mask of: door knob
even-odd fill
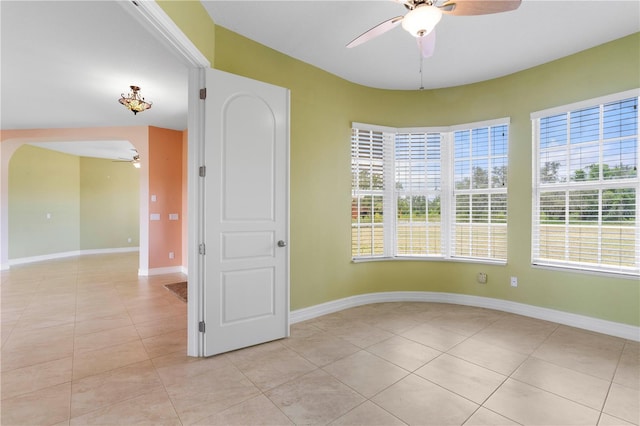
[[[288,244],[285,241],[281,240],[280,239],[277,243],[278,247],[284,247]]]

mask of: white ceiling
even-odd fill
[[[435,54],[423,62],[423,84],[426,89],[456,86],[491,79],[535,66],[640,31],[640,2],[636,0],[615,1],[611,0],[524,0],[516,11],[482,16],[444,16],[436,28],[437,38]],[[358,47],[347,49],[345,45],[367,30],[384,21],[407,12],[403,4],[389,0],[329,1],[237,1],[203,1],[204,6],[217,24],[353,82],[368,86],[389,89],[417,89],[421,87],[420,68],[421,60],[415,39],[400,26]]]
[[[176,54],[145,28],[141,28],[136,16],[129,11],[133,6],[128,2],[106,1],[14,1],[0,0],[1,66],[1,129],[70,128],[113,126],[153,126],[182,130],[187,128],[187,93],[188,71]],[[130,145],[105,143],[93,143],[94,154],[84,142],[77,143],[79,155],[103,158],[106,152],[111,152],[108,158],[130,157]],[[141,86],[142,95],[153,103],[152,109],[135,115],[117,102],[122,92],[129,92],[129,85]],[[69,150],[74,144],[67,143],[61,151]],[[55,144],[44,145],[53,149]]]
[[[0,124],[2,129],[51,128],[148,125],[181,130],[187,127],[187,69],[180,58],[151,31],[139,27],[140,22],[130,10],[134,8],[129,1],[15,1],[1,0],[1,61]],[[640,1],[578,0],[563,1],[524,0],[518,10],[501,14],[471,17],[444,16],[437,28],[437,44],[434,56],[423,61],[425,88],[447,87],[490,79],[540,64],[640,31]],[[356,83],[374,87],[394,89],[416,89],[420,87],[420,58],[414,38],[399,27],[359,47],[346,50],[345,45],[363,32],[385,20],[406,13],[405,7],[391,0],[329,1],[294,0],[286,1],[222,1],[202,0],[203,4],[216,23],[272,48]],[[143,96],[154,103],[152,109],[134,116],[116,101],[133,84],[141,86]]]

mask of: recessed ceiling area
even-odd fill
[[[35,146],[77,156],[126,161],[132,161],[137,152],[135,148],[129,141],[121,140],[105,140],[97,141],[90,140],[86,141],[71,141],[31,142],[29,145]]]

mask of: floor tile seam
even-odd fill
[[[225,408],[213,414],[214,415],[222,413],[230,409],[238,406],[245,403],[250,400],[259,396],[263,396],[265,398],[286,417],[290,421],[292,425],[296,424],[291,417],[288,416],[280,407],[277,403],[270,398],[266,393],[271,391],[273,388],[269,390],[263,391],[256,386],[258,393],[257,395],[252,395],[245,399],[239,402]],[[192,423],[196,423],[199,421],[211,416],[210,414],[197,421]]]
[[[426,381],[436,386],[450,394],[454,395],[463,399],[477,406],[476,409],[482,407],[483,405],[473,400],[466,396],[460,394],[428,378],[422,376],[416,373],[410,373],[419,379]]]
[[[27,368],[41,364],[49,362],[57,361],[68,357],[73,357],[73,352],[69,353],[71,354],[61,355],[52,359],[48,359],[44,361],[37,362],[33,364],[24,365],[19,367],[13,368],[6,370],[0,368],[0,373],[3,374],[7,372],[13,371],[18,369]],[[25,350],[29,350],[31,349],[27,349]],[[2,363],[1,360],[0,363]]]
[[[155,364],[154,364],[152,359],[149,359],[150,363],[153,370],[157,379],[165,393],[167,397],[176,416],[180,422],[182,424],[183,424],[182,420],[179,415],[178,411],[166,385],[162,379],[162,378]]]
[[[146,359],[130,361],[125,364],[119,365],[113,368],[97,372],[93,372],[84,376],[76,378],[72,376],[72,381],[78,381],[86,379],[92,377],[113,372],[114,371],[139,363],[147,361],[152,361],[147,352],[147,357]],[[74,360],[72,366],[72,374],[73,374],[75,363],[75,355]],[[113,346],[119,346],[118,344]],[[97,351],[102,351],[101,349]],[[146,348],[145,351],[146,354]]]
[[[520,355],[525,356],[525,359],[516,366],[510,373],[506,374],[500,371],[495,370],[487,366],[474,361],[462,357],[462,356],[450,353],[454,349],[459,345],[457,345],[442,353],[444,353],[450,356],[469,363],[495,373],[508,377],[513,374],[516,370],[520,368],[520,367],[530,356],[525,355],[514,351],[510,351]]]
[[[341,336],[337,334],[335,334],[329,331],[324,331],[329,334],[333,337],[338,339],[348,344],[352,345],[356,347],[360,350],[363,350],[378,343],[380,342],[373,343],[369,345],[365,346],[362,346],[356,343],[352,342]]]
[[[533,353],[527,357],[527,360],[532,359],[544,362],[552,365],[559,368],[569,370],[573,372],[577,373],[607,382],[612,383],[616,383],[614,382],[615,374],[615,369],[610,378],[604,378],[600,376],[595,375],[585,371],[576,369],[566,365],[559,364],[553,361],[554,360],[549,360],[542,358],[538,356],[534,353]]]
[[[501,374],[504,378],[500,384],[491,392],[489,394],[482,402],[480,406],[486,409],[490,409],[489,408],[485,406],[485,405],[494,394],[511,378],[511,374],[513,374],[513,372],[517,371],[524,362],[524,360],[510,375],[506,375],[499,373],[497,374]],[[505,415],[494,410],[490,410],[504,417],[505,417],[509,418]],[[515,422],[518,423],[520,422]]]
[[[4,341],[0,347],[0,350],[4,350],[5,344],[8,343],[13,333],[16,329],[20,321],[20,320],[24,314],[24,310],[26,310],[26,306],[24,307],[20,313],[20,314],[16,320],[11,328],[9,335]],[[2,322],[0,317],[0,319],[0,326]],[[1,311],[0,314],[1,316]]]
[[[322,368],[303,357],[304,360],[308,362],[315,368],[296,375],[292,377],[288,380],[277,385],[267,389],[263,389],[256,383],[234,362],[232,357],[229,357],[229,362],[242,374],[244,378],[248,381],[261,393],[266,395],[267,392],[270,392],[275,389],[298,379],[315,371],[322,370]]]
[[[602,413],[602,409],[595,408],[574,400],[568,397],[549,390],[521,380],[514,377],[509,377],[509,379],[525,385],[536,389],[546,393],[563,399],[572,403],[599,413]],[[604,400],[606,403],[606,396]]]
[[[109,348],[123,345],[138,341],[139,339],[142,343],[142,339],[138,336],[138,337],[129,338],[126,340],[120,341],[115,344],[107,344],[104,346],[96,347],[88,349],[80,350],[76,350],[75,345],[76,343],[74,338],[74,358],[77,353],[79,355],[88,353],[90,352],[103,351]],[[137,335],[137,329],[136,332]],[[143,345],[144,347],[144,342]]]
[[[362,351],[364,351],[368,353],[385,362],[389,363],[394,366],[399,368],[408,373],[413,373],[417,370],[423,367],[435,359],[442,355],[442,352],[435,357],[426,362],[422,364],[418,367],[412,370],[410,370],[393,362],[393,361],[388,360],[381,356],[368,350],[369,349],[362,349]],[[372,345],[367,348],[370,348],[376,345]]]
[[[358,347],[358,351],[338,357],[338,358],[333,359],[327,363],[320,365],[316,362],[313,361],[305,356],[303,353],[299,352],[294,348],[290,347],[284,343],[283,344],[284,346],[289,349],[296,353],[297,355],[301,357],[306,361],[310,363],[318,368],[321,368],[333,363],[334,362],[341,360],[359,351],[364,350],[359,348]]]
[[[628,387],[616,382],[615,381],[615,380],[618,370],[620,367],[625,350],[625,349],[628,345],[627,341],[625,341],[622,350],[621,350],[614,370],[612,375],[610,387],[611,388],[613,384],[614,383],[621,386]],[[639,365],[640,363],[640,352],[639,354]]]
[[[540,390],[549,394],[557,396],[566,400],[590,409],[601,412],[601,410],[596,409],[583,404],[561,395],[555,393],[534,385],[526,382],[515,377],[516,372],[528,361],[533,359],[542,361],[549,362],[535,356],[534,351],[523,360],[509,375],[507,379],[499,387],[503,386],[506,381],[510,379],[515,381]],[[559,367],[564,367],[553,363],[549,363]],[[606,403],[606,396],[604,400]]]
[[[110,408],[110,407],[130,401],[140,397],[148,395],[159,390],[157,386],[153,389],[146,391],[147,392],[138,393],[130,397],[121,399],[109,404],[103,405],[98,408],[88,411],[76,416],[72,416],[71,414],[73,406],[73,382],[72,380],[71,394],[70,399],[69,422],[74,419],[93,413]],[[180,418],[179,417],[176,411],[176,417]],[[163,386],[163,390],[166,391]],[[168,393],[167,395],[170,399]]]
[[[394,385],[412,375],[413,373],[409,372],[385,387],[377,392],[370,396],[366,396],[352,386],[345,382],[328,371],[322,369],[322,371],[330,376],[360,396],[364,399],[363,403],[368,400],[372,401],[371,400]]]
[[[71,358],[73,363],[73,355],[71,354],[72,355],[62,356],[58,358],[50,359],[19,367],[10,369],[8,370],[0,370],[0,377],[9,372],[22,369],[28,368],[35,367],[39,365],[48,363],[62,360],[66,358]]]
[[[252,380],[245,374],[245,372],[236,365],[230,357],[229,361],[233,366],[255,389],[256,393],[251,395],[240,401],[214,413],[207,415],[191,423],[194,424],[213,415],[221,413],[233,407],[235,407],[257,396],[261,395],[268,399],[282,414],[289,419],[290,419],[292,424],[296,424],[280,408],[267,394],[273,390],[318,369],[318,368],[315,369],[297,376],[288,381],[268,389],[262,389]],[[184,424],[175,406],[173,399],[160,375],[156,366],[152,363],[153,368],[159,380],[168,396],[173,408],[182,424]]]
[[[517,425],[525,426],[524,425],[524,424],[519,422],[512,418],[504,414],[494,410],[487,407],[484,404],[477,408],[477,410],[467,419],[466,419],[462,426],[465,426],[468,421],[481,409],[483,409],[491,412],[497,415],[505,418]]]
[[[354,411],[356,409],[368,402],[374,405],[402,423],[403,424],[407,425],[407,423],[405,422],[400,418],[391,412],[387,410],[372,400],[375,396],[370,397],[372,398],[367,398],[359,404],[354,407],[345,413],[341,415],[327,423],[329,425],[339,419]]]
[[[413,339],[407,336],[402,335],[399,337],[402,337],[412,342],[417,343],[430,349],[437,351],[441,353],[445,353],[450,350],[454,347],[463,342],[467,340],[466,338],[462,341],[447,349],[448,350],[443,350],[439,348],[426,344],[423,342],[416,340]]]
[[[620,420],[620,422],[623,422],[628,423],[634,425],[640,425],[640,419],[639,422],[634,422],[627,419],[621,418],[620,416],[609,413],[602,411],[598,419],[598,423],[595,424],[599,424],[600,421],[602,417],[602,415],[606,415],[614,418],[615,419]]]
[[[62,385],[69,383],[70,384],[72,383],[72,379],[70,378],[66,380],[56,383],[47,385],[47,386],[40,387],[36,389],[24,392],[7,397],[3,397],[5,396],[0,397],[0,401],[4,401],[16,398],[27,396],[30,394],[43,391],[47,389]]]
[[[601,416],[602,418],[602,414],[606,414],[610,416],[612,416],[616,418],[620,418],[620,417],[605,411],[606,405],[609,399],[610,394],[614,384],[618,386],[622,387],[626,389],[630,389],[632,391],[637,391],[636,389],[625,386],[618,383],[614,383],[612,379],[609,385],[601,407],[599,420]],[[623,419],[620,420],[628,421],[629,420]],[[614,376],[615,378],[615,373]]]
[[[69,384],[69,400],[67,414],[67,422],[70,418],[71,414],[72,384],[72,380],[44,387],[40,388],[36,390],[7,398],[2,398],[1,402],[4,403],[13,399],[22,398],[31,394],[38,392],[42,392],[52,388],[67,384]]]

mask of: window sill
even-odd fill
[[[435,261],[440,262],[467,263],[506,266],[507,262],[506,261],[483,259],[457,258],[447,258],[439,256],[424,257],[410,256],[398,256],[394,257],[372,257],[352,258],[352,263],[365,263],[374,262],[395,261],[399,261],[403,262],[408,261],[422,261],[431,262]]]
[[[548,270],[556,272],[577,273],[622,279],[630,279],[637,280],[640,278],[640,274],[632,272],[619,272],[590,269],[584,267],[572,266],[564,266],[541,263],[532,263],[532,268],[537,269]]]

